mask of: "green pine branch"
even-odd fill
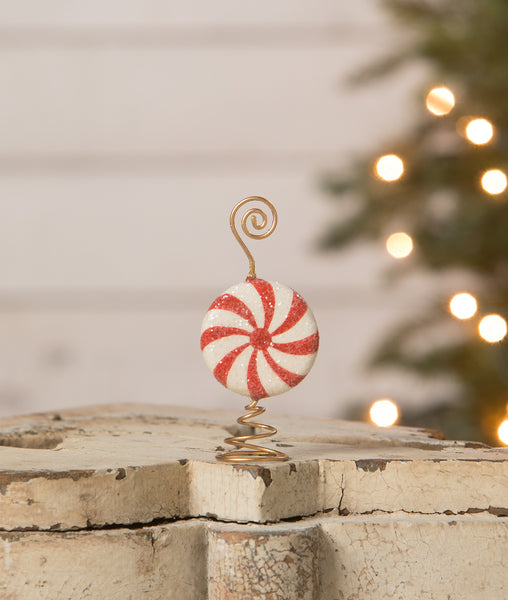
[[[348,177],[331,173],[323,184],[336,204],[337,217],[319,239],[320,249],[328,251],[337,250],[358,242],[380,240],[402,226],[414,239],[415,251],[405,264],[404,273],[428,270],[447,276],[447,272],[459,269],[472,274],[477,282],[477,293],[482,314],[495,311],[508,319],[508,191],[496,197],[487,195],[480,185],[482,173],[491,168],[508,169],[508,2],[501,0],[426,1],[388,0],[385,5],[412,36],[402,51],[389,53],[350,78],[350,84],[365,85],[416,61],[424,61],[431,67],[436,83],[447,83],[456,93],[458,101],[453,113],[444,117],[431,117],[424,108],[425,89],[421,94],[421,117],[402,137],[383,149],[357,160],[348,170]],[[479,338],[476,323],[456,323],[463,333],[462,339],[442,345],[431,341],[422,352],[411,351],[411,340],[453,319],[445,307],[448,299],[443,298],[440,306],[429,306],[425,314],[402,324],[385,339],[372,358],[371,367],[405,369],[425,377],[452,376],[461,384],[459,396],[439,399],[444,430],[454,431],[453,417],[464,425],[461,431],[472,432],[476,438],[496,443],[495,426],[503,417],[508,400],[508,343],[490,344]],[[480,116],[492,120],[497,134],[492,143],[482,146],[470,144],[460,133],[465,118]],[[405,174],[396,182],[383,182],[372,174],[376,157],[393,152],[404,159]],[[443,406],[456,407],[451,412]]]

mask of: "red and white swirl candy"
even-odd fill
[[[303,298],[293,290],[279,283],[255,278],[248,279],[230,288],[213,302],[204,318],[201,332],[201,347],[205,362],[218,381],[231,390],[256,400],[285,392],[299,383],[311,369],[315,359],[319,343],[319,335],[315,319]]]

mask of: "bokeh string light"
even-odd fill
[[[494,129],[492,125],[488,120],[481,118],[476,118],[471,120],[470,120],[465,130],[467,139],[474,144],[479,145],[485,144],[492,140],[494,133]]]
[[[382,155],[376,162],[375,167],[375,172],[378,177],[384,181],[391,182],[398,180],[404,172],[404,164],[400,157],[394,154]]]
[[[388,253],[394,258],[399,259],[409,256],[413,249],[413,240],[406,232],[396,232],[389,236],[386,241],[386,248]]]
[[[449,114],[455,105],[455,97],[451,90],[445,87],[435,87],[427,94],[426,101],[427,110],[437,116],[443,116]]]
[[[504,172],[498,169],[493,169],[485,171],[482,176],[481,181],[481,185],[484,190],[488,193],[492,195],[496,195],[500,194],[505,191],[508,184],[507,176]]]
[[[477,302],[474,296],[465,292],[454,294],[449,303],[450,312],[457,318],[463,320],[471,318],[477,312]]]
[[[497,432],[499,440],[503,443],[503,444],[508,446],[508,419],[504,419],[501,423],[498,428]]]
[[[490,314],[482,318],[478,327],[480,336],[486,341],[490,343],[497,343],[505,338],[507,331],[507,324],[505,319],[499,315],[495,314]]]
[[[371,407],[369,413],[371,421],[376,425],[380,427],[387,427],[395,424],[398,419],[399,415],[398,409],[395,403],[389,399],[385,398],[374,402]]]

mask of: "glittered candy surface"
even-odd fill
[[[312,368],[319,345],[319,336],[315,319],[303,298],[291,289],[281,284],[260,279],[250,278],[230,288],[213,302],[203,320],[201,339],[201,347],[205,362],[218,381],[234,392],[257,399],[284,393],[299,383]]]

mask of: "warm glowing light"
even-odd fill
[[[457,319],[469,319],[477,312],[477,301],[470,293],[458,293],[451,298],[449,305],[450,311]]]
[[[388,399],[381,399],[374,402],[371,407],[369,412],[372,422],[379,427],[387,427],[393,425],[397,420],[399,415],[397,407],[395,403]]]
[[[508,446],[508,419],[505,419],[499,426],[497,432],[498,436],[500,440],[503,444]]]
[[[507,178],[504,172],[500,170],[496,169],[492,169],[485,172],[482,177],[481,184],[484,190],[489,194],[496,195],[504,192],[508,184]]]
[[[453,108],[455,104],[455,99],[453,93],[447,87],[438,87],[431,90],[426,97],[426,105],[428,110],[436,116],[440,116],[447,115]]]
[[[386,242],[386,248],[389,254],[393,257],[398,259],[407,257],[411,253],[413,249],[413,242],[411,237],[407,233],[401,232],[397,232],[389,236]]]
[[[379,178],[385,181],[395,181],[400,178],[404,171],[404,165],[402,160],[396,155],[391,154],[380,157],[377,161],[375,167],[376,173]]]
[[[479,332],[481,337],[486,341],[492,343],[499,342],[506,336],[507,330],[507,324],[504,318],[496,314],[492,314],[484,317],[479,324]]]
[[[477,118],[470,121],[466,127],[466,136],[468,140],[475,144],[480,145],[488,143],[492,139],[494,132],[493,126],[488,120],[481,118]]]

